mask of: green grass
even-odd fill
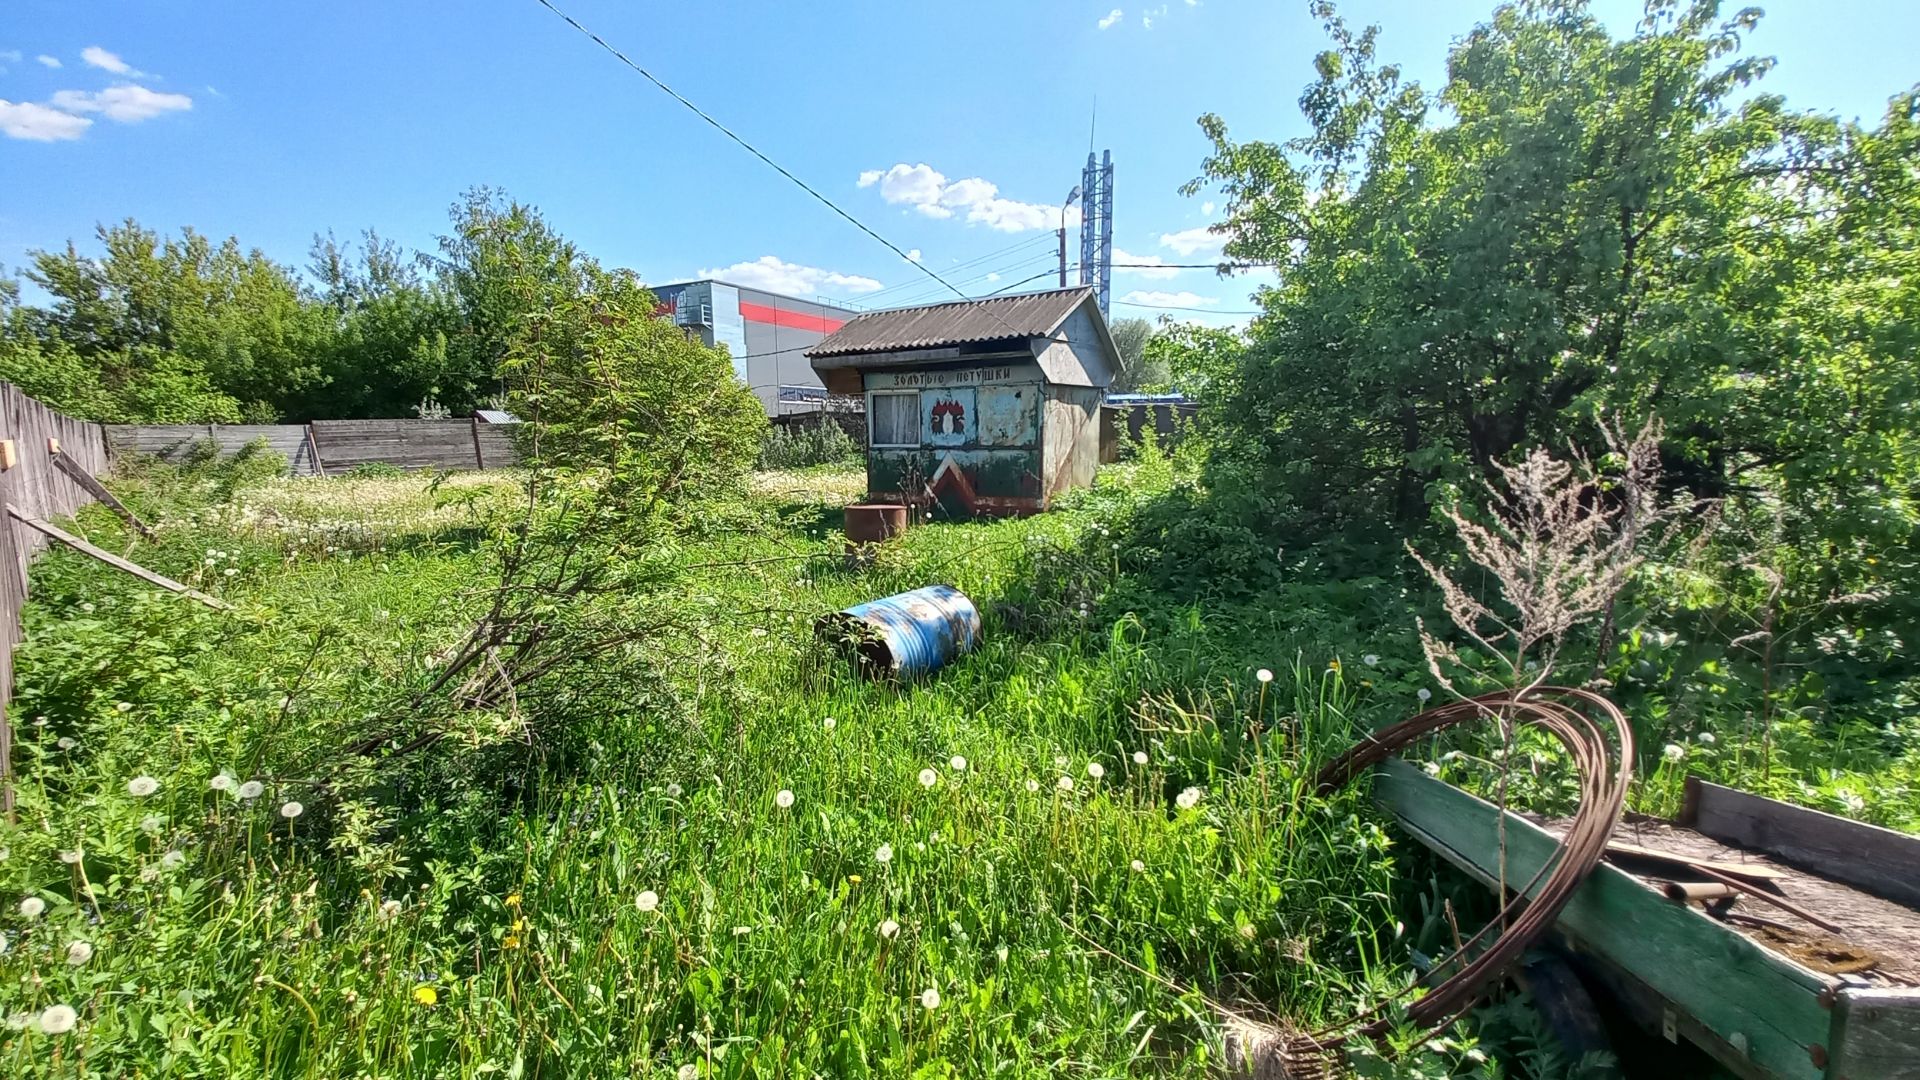
[[[382,681],[406,678],[461,629],[450,617],[483,567],[457,519],[436,521],[447,543],[424,543],[419,519],[448,512],[411,480],[358,479],[247,488],[229,510],[175,522],[147,558],[240,604],[235,616],[187,609],[56,552],[41,570],[20,703],[48,721],[22,726],[22,821],[6,833],[0,1009],[25,1025],[0,1040],[0,1069],[13,1076],[437,1076],[830,1075],[1202,1075],[1217,1057],[1217,1017],[1202,994],[1321,1019],[1400,979],[1404,949],[1394,943],[1390,840],[1343,799],[1326,805],[1305,795],[1305,760],[1352,737],[1351,694],[1334,675],[1288,671],[1263,694],[1248,665],[1224,661],[1203,622],[1157,639],[1130,622],[1035,636],[994,625],[981,649],[934,681],[898,686],[864,682],[810,638],[815,614],[927,581],[950,581],[988,605],[1026,580],[1035,544],[1089,529],[1086,515],[919,529],[866,568],[848,569],[805,510],[768,528],[719,528],[687,549],[684,612],[704,630],[661,689],[565,739],[573,751],[510,755],[513,798],[481,785],[336,805],[306,777],[276,774],[277,746],[330,709],[352,708]],[[806,504],[786,480],[763,478],[758,515]],[[75,1032],[48,1036],[27,1017],[58,1003],[80,1012]],[[267,789],[248,801],[207,786],[222,771]],[[342,522],[370,522],[354,544],[312,544]],[[1259,716],[1281,733],[1250,754],[1244,727]],[[48,904],[34,921],[13,907],[28,894]],[[95,947],[83,966],[64,961],[73,940]],[[157,778],[155,795],[130,795],[129,779]],[[1204,792],[1195,808],[1174,805],[1188,786]],[[849,481],[811,474],[830,493]]]
[[[1306,790],[1315,765],[1369,728],[1412,711],[1424,680],[1392,582],[1303,582],[1253,605],[1161,604],[1124,588],[1107,524],[1157,482],[1121,468],[1063,511],[1021,521],[917,528],[863,565],[844,560],[834,510],[860,489],[858,473],[817,469],[760,474],[746,503],[703,509],[685,524],[668,606],[677,629],[627,659],[615,684],[528,703],[550,720],[534,737],[449,739],[417,765],[340,790],[305,765],[352,719],[419,681],[458,639],[490,576],[486,522],[515,500],[512,477],[374,478],[257,483],[214,505],[162,485],[127,490],[162,526],[140,559],[233,601],[231,614],[166,597],[64,551],[41,560],[18,670],[20,821],[1,829],[0,1075],[15,1076],[423,1077],[768,1076],[1206,1075],[1219,1062],[1219,1005],[1311,1023],[1341,1017],[1406,983],[1414,950],[1441,951],[1443,892],[1469,898],[1375,820],[1356,791],[1321,801]],[[898,686],[864,681],[811,637],[816,614],[933,581],[954,584],[981,604],[989,629],[980,649],[933,679]],[[1781,783],[1888,787],[1909,765],[1840,754],[1787,728],[1774,746]],[[1466,1038],[1415,1048],[1394,1066],[1402,1075],[1501,1074]],[[1449,779],[1484,786],[1498,767],[1483,736],[1436,742]],[[1565,771],[1526,741],[1515,797],[1549,804],[1567,792]],[[1750,760],[1749,743],[1689,741],[1690,764]],[[1678,780],[1674,762],[1644,782],[1635,799],[1657,807]],[[264,788],[250,800],[208,786],[221,773]],[[40,1031],[54,1005],[76,1009],[74,1031]],[[117,535],[105,517],[87,518],[96,540]],[[84,964],[66,962],[74,941],[93,946]]]

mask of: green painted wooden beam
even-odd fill
[[[1616,868],[1603,863],[1581,887],[1560,915],[1558,927],[1587,950],[1627,971],[1729,1045],[1747,1047],[1741,1069],[1793,1080],[1819,1080],[1824,1075],[1832,1016],[1819,998],[1835,981],[1785,959],[1689,907],[1670,901]],[[1490,886],[1499,875],[1498,808],[1401,761],[1392,759],[1377,769],[1373,796],[1424,844]],[[1522,817],[1506,814],[1506,881],[1512,889],[1528,881],[1556,851],[1557,839]],[[1709,1052],[1727,1053],[1723,1047],[1707,1046]]]

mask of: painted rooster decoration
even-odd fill
[[[935,404],[930,415],[932,433],[944,433],[961,434],[965,432],[964,407],[956,401],[946,400]]]

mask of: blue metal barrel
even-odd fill
[[[975,647],[981,632],[981,616],[969,598],[950,586],[934,585],[870,601],[820,617],[816,622],[816,634],[855,655],[868,675],[915,676],[930,675]]]

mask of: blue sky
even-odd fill
[[[89,242],[96,223],[129,217],[168,231],[187,224],[301,266],[315,231],[351,236],[370,226],[410,247],[428,248],[461,189],[487,183],[535,204],[585,250],[657,283],[709,273],[803,295],[829,294],[872,306],[942,298],[940,287],[760,164],[531,0],[453,3],[260,0],[6,0],[0,31],[0,263],[17,268],[30,249]],[[1242,137],[1286,138],[1302,130],[1295,102],[1324,39],[1302,0],[1093,0],[979,0],[966,6],[855,0],[837,4],[555,2],[904,249],[971,292],[990,292],[1049,269],[1059,202],[1078,181],[1097,98],[1096,146],[1115,154],[1117,261],[1202,262],[1215,253],[1199,230],[1214,216],[1208,201],[1176,194],[1206,152],[1194,118],[1214,110]],[[1920,4],[1907,0],[1797,0],[1773,5],[1750,46],[1781,61],[1764,85],[1798,106],[1875,120],[1890,95],[1919,79]],[[1447,44],[1491,12],[1491,0],[1357,1],[1341,6],[1352,23],[1382,23],[1382,54],[1431,86],[1440,83]],[[1117,271],[1115,316],[1193,306],[1237,322],[1250,285],[1202,271]],[[1630,29],[1639,4],[1605,0],[1594,7],[1617,33]]]

